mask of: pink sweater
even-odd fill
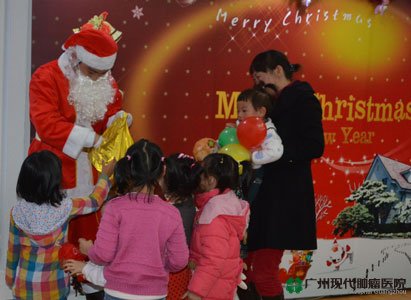
[[[138,295],[167,295],[168,273],[179,271],[187,265],[188,259],[188,249],[181,217],[177,209],[157,196],[153,196],[149,202],[145,194],[132,193],[127,195],[113,199],[106,206],[96,239],[88,254],[91,261],[97,264],[105,265],[104,276],[107,281],[106,288],[126,293]]]

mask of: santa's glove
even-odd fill
[[[114,115],[109,118],[107,123],[107,127],[109,127],[116,119],[121,118],[126,114],[127,116],[127,125],[130,127],[132,123],[133,119],[132,115],[122,110],[120,111],[119,111]]]
[[[97,140],[93,146],[93,148],[97,148],[101,146],[99,145],[101,145],[103,141],[103,137],[100,135],[95,136],[97,137]]]

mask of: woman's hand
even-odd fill
[[[64,266],[64,271],[72,273],[70,274],[73,275],[77,275],[82,274],[82,271],[84,267],[86,264],[86,262],[82,261],[75,260],[71,259],[69,259],[65,261]]]
[[[91,240],[87,240],[83,238],[78,239],[80,252],[86,255],[88,255],[89,248],[90,249],[93,245],[93,241]]]

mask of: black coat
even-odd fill
[[[265,248],[297,250],[310,249],[316,249],[316,227],[315,204],[311,170],[311,160],[322,156],[324,149],[324,140],[322,124],[322,109],[310,85],[305,82],[296,81],[283,89],[270,116],[284,145],[284,153],[280,160],[263,166],[264,175],[262,183],[256,198],[252,204],[248,240],[248,249],[252,251]]]

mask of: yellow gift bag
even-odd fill
[[[115,120],[105,131],[102,136],[103,140],[101,144],[98,148],[92,148],[89,153],[89,157],[90,161],[97,171],[101,172],[102,168],[102,161],[106,162],[111,161],[114,157],[117,161],[124,156],[127,150],[134,142],[130,134],[127,122],[127,114],[124,114],[124,116]]]

